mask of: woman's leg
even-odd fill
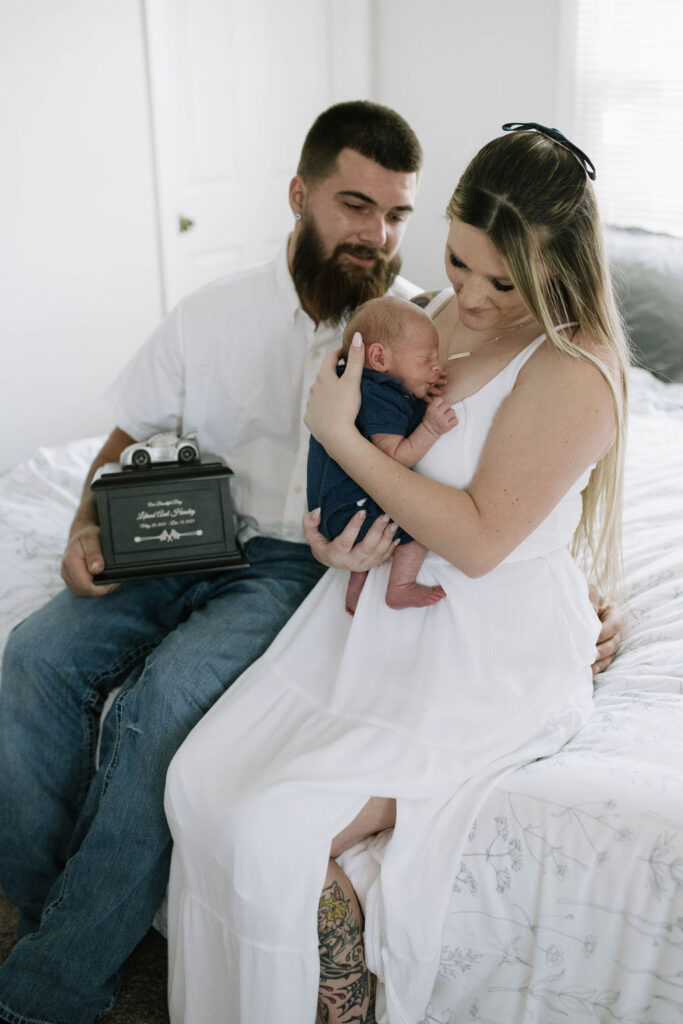
[[[318,1024],[374,1024],[375,978],[366,966],[363,938],[363,915],[351,883],[335,860],[330,858],[328,870],[319,905],[318,926],[320,961],[320,983],[318,1005]]]
[[[371,798],[356,818],[336,836],[332,844],[329,865],[319,905],[318,922],[320,961],[320,983],[318,1009],[318,1021],[324,1024],[374,1024],[375,978],[366,966],[363,938],[363,915],[351,883],[334,858],[369,836],[394,826],[396,817],[396,803],[394,799],[382,798]]]
[[[271,677],[267,663],[255,665],[198,725],[177,753],[167,775],[166,810],[175,843],[169,893],[169,1004],[172,1024],[202,1024],[219,1019],[238,1024],[275,1021],[279,1024],[314,1024],[320,976],[317,916],[333,838],[366,804],[368,797],[317,785],[325,724],[314,710],[297,701]]]

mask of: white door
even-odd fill
[[[363,0],[144,0],[159,214],[159,228],[166,310],[185,294],[232,269],[269,258],[282,243],[292,223],[286,195],[305,134],[317,114],[331,103],[346,99],[367,98],[370,73],[370,4]]]

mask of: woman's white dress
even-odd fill
[[[172,1024],[315,1024],[319,974],[317,910],[332,839],[373,795],[397,798],[396,829],[345,854],[343,863],[364,904],[366,956],[379,981],[377,1019],[392,1024],[415,1024],[423,1019],[438,968],[442,928],[463,845],[482,799],[501,774],[559,749],[579,728],[592,709],[592,668],[599,622],[588,600],[587,583],[567,550],[580,515],[585,473],[543,523],[494,572],[472,580],[433,553],[427,554],[419,581],[443,586],[448,596],[430,608],[395,611],[385,605],[388,566],[370,571],[353,619],[343,610],[348,573],[330,569],[264,655],[237,681],[194,730],[172,763],[167,789],[167,812],[175,842],[169,894],[170,1002]],[[468,486],[491,424],[526,360],[545,339],[539,337],[478,392],[455,405],[459,425],[441,438],[421,462],[418,471],[458,487]]]

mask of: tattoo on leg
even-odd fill
[[[325,1024],[330,1021],[330,1010],[334,1011],[333,1020],[343,1024],[375,1024],[374,1008],[376,979],[367,968],[364,954],[362,921],[354,911],[337,882],[333,882],[323,890],[319,905],[318,920],[321,973],[318,1014],[321,1021]]]

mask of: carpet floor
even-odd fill
[[[151,929],[126,963],[123,982],[115,1007],[107,1016],[100,1019],[102,1024],[168,1024],[169,1020],[167,1011],[166,988],[167,975],[166,942],[158,932]],[[0,891],[0,963],[5,960],[14,944],[17,915],[15,909],[8,903]]]

